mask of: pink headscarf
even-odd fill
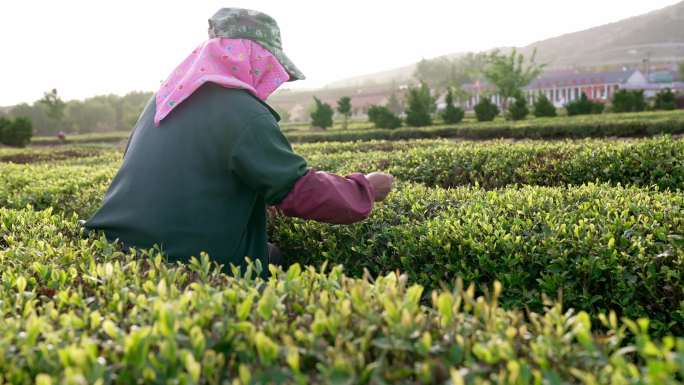
[[[273,54],[257,43],[246,39],[213,38],[203,43],[197,48],[173,71],[162,85],[156,95],[156,112],[154,121],[157,126],[170,112],[206,82],[212,82],[227,88],[238,88],[247,90],[263,101],[283,83],[289,80],[289,75]]]

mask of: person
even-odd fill
[[[344,177],[309,168],[305,160],[295,153],[278,126],[279,116],[264,100],[283,83],[305,78],[302,73],[283,52],[278,25],[272,17],[260,12],[236,8],[223,8],[209,19],[209,38],[189,54],[171,73],[144,109],[129,138],[122,164],[106,192],[102,205],[84,225],[88,231],[102,231],[107,239],[120,241],[125,247],[146,248],[159,246],[169,261],[184,261],[203,252],[226,268],[229,264],[242,265],[246,257],[274,263],[279,251],[267,242],[266,221],[267,206],[274,206],[285,215],[335,224],[350,224],[367,218],[375,201],[382,201],[392,189],[392,175],[377,172],[366,175],[355,173]]]

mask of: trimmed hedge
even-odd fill
[[[684,114],[680,111],[658,112],[571,117],[562,119],[554,118],[546,118],[516,122],[466,123],[461,123],[455,126],[434,126],[423,128],[404,127],[393,130],[384,130],[378,129],[322,132],[289,132],[285,135],[291,142],[349,141],[426,139],[437,138],[455,138],[481,140],[502,138],[525,139],[548,139],[606,137],[634,137],[651,136],[659,134],[684,134]]]
[[[373,280],[347,278],[339,266],[332,269],[292,266],[287,271],[273,270],[268,282],[253,276],[259,265],[250,265],[243,274],[236,270],[230,277],[219,273],[204,256],[184,265],[168,266],[152,251],[124,255],[115,245],[94,238],[82,239],[74,219],[49,213],[0,209],[0,315],[0,382],[15,384],[249,384],[294,383],[376,384],[389,383],[420,384],[659,384],[679,384],[684,372],[684,339],[668,337],[659,341],[650,339],[648,319],[619,321],[614,313],[599,316],[606,333],[593,335],[591,318],[584,312],[563,311],[559,305],[551,306],[542,314],[505,311],[497,305],[502,286],[495,283],[489,297],[476,297],[473,288],[435,291],[421,302],[426,294],[421,286],[408,284],[407,277],[390,274]]]
[[[574,185],[597,181],[615,184],[649,186],[655,185],[662,189],[684,189],[684,141],[664,137],[660,138],[626,142],[590,140],[579,142],[529,143],[514,143],[498,142],[482,144],[474,143],[422,142],[399,142],[393,147],[390,142],[370,142],[366,145],[355,144],[359,149],[369,151],[359,155],[358,151],[335,152],[336,144],[305,146],[300,146],[296,149],[309,160],[310,164],[320,169],[338,172],[370,172],[380,170],[389,172],[400,179],[445,187],[465,185],[478,185],[488,188],[500,187],[512,184],[523,184],[547,186]],[[341,144],[340,149],[350,149],[353,145]]]
[[[323,132],[291,130],[286,123],[284,130],[286,137],[294,143],[303,143],[333,141],[338,142],[381,140],[398,140],[421,139],[452,138],[483,140],[503,138],[520,139],[549,139],[603,137],[639,137],[663,134],[684,134],[684,111],[665,111],[663,112],[651,112],[553,118],[539,118],[516,122],[497,121],[480,123],[472,122],[462,122],[457,125],[437,125],[423,128],[403,127],[394,130],[363,128],[344,130],[330,130]],[[112,132],[108,133],[93,133],[68,136],[67,143],[99,143],[124,141],[128,138],[129,132]],[[33,138],[32,143],[40,145],[62,144],[57,138],[48,137]]]
[[[630,317],[650,316],[659,332],[673,331],[684,334],[684,197],[680,194],[651,192],[640,189],[593,185],[563,188],[526,187],[487,191],[477,188],[440,189],[408,184],[393,192],[387,202],[377,205],[370,219],[353,226],[334,226],[278,216],[271,218],[270,240],[278,245],[291,261],[316,265],[328,261],[341,264],[353,275],[360,275],[367,269],[373,276],[399,270],[406,273],[411,281],[434,288],[459,276],[470,282],[477,282],[487,285],[498,279],[508,289],[502,300],[508,307],[542,309],[541,293],[553,297],[561,291],[566,305],[595,314],[599,309],[610,308]]]

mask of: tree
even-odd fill
[[[605,106],[601,103],[597,102],[593,102],[587,98],[586,93],[582,92],[580,98],[567,104],[566,109],[569,116],[581,115],[594,114],[601,114],[603,111]]]
[[[429,86],[425,83],[422,83],[420,87],[412,88],[409,90],[408,99],[408,108],[406,112],[406,122],[409,126],[418,127],[432,125],[432,120],[431,113],[436,109],[434,99],[431,95]]]
[[[480,101],[474,108],[476,115],[478,121],[483,122],[488,121],[492,121],[498,115],[500,111],[498,107],[487,97],[483,97]]]
[[[542,94],[542,95],[538,96],[534,104],[534,115],[537,117],[556,117],[557,113],[556,109],[552,102],[549,100],[547,96]]]
[[[613,95],[612,104],[613,112],[640,112],[645,110],[646,104],[643,90],[635,90],[631,91],[625,90],[619,90]]]
[[[11,121],[3,116],[0,116],[0,143],[3,143],[3,134],[12,123]]]
[[[52,89],[51,91],[45,92],[43,98],[38,101],[40,103],[44,105],[47,109],[47,114],[49,118],[53,121],[55,126],[54,130],[60,129],[62,121],[64,117],[65,104],[58,95],[57,89]]]
[[[319,100],[318,98],[314,97],[315,104],[313,112],[311,112],[310,116],[312,120],[312,127],[318,127],[324,129],[331,127],[333,123],[333,119],[332,119],[334,112],[330,105]]]
[[[681,62],[679,65],[678,69],[679,75],[680,80],[684,80],[684,62]]]
[[[20,147],[24,147],[29,144],[32,136],[32,125],[30,119],[23,117],[17,117],[12,123],[6,124],[2,131],[2,143],[9,146]]]
[[[509,107],[508,114],[508,118],[515,121],[525,119],[529,113],[528,103],[525,97],[521,94],[516,94],[514,103]]]
[[[486,61],[487,55],[482,53],[477,54],[469,53],[457,58],[452,58],[444,57],[428,60],[423,59],[418,63],[414,72],[414,77],[421,82],[427,83],[431,88],[438,89],[454,87],[459,87],[463,84],[473,82],[481,76],[481,71]]]
[[[351,101],[350,97],[344,96],[339,99],[337,103],[337,112],[343,116],[343,129],[347,129],[348,120],[351,114]]]
[[[528,85],[541,74],[546,64],[538,64],[535,62],[536,56],[536,49],[526,64],[524,55],[517,53],[514,48],[509,55],[503,54],[496,50],[490,54],[483,72],[486,79],[496,87],[498,93],[502,98],[502,106],[505,111],[508,105],[508,100],[513,97],[522,92],[523,88]]]
[[[452,91],[450,88],[445,99],[446,105],[445,109],[442,114],[442,117],[445,123],[450,124],[455,124],[460,122],[464,117],[465,112],[461,108],[454,106],[453,95]]]
[[[370,121],[374,124],[376,128],[382,128],[393,129],[401,126],[401,119],[392,113],[387,107],[381,106],[371,106],[368,110],[368,116]]]
[[[404,112],[404,108],[401,102],[397,96],[395,92],[392,92],[387,103],[387,107],[389,111],[396,115],[400,115]]]
[[[668,88],[657,93],[656,98],[654,104],[654,110],[672,110],[676,109],[676,99],[674,93]]]

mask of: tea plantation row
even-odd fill
[[[553,297],[561,290],[564,304],[596,314],[599,309],[612,308],[629,317],[651,316],[659,332],[671,331],[684,335],[684,198],[679,194],[650,192],[639,189],[593,185],[563,188],[526,187],[487,191],[477,188],[440,189],[408,184],[401,187],[385,204],[379,205],[368,221],[352,226],[332,226],[277,216],[271,220],[270,237],[293,261],[316,265],[326,261],[343,264],[349,273],[360,276],[365,269],[374,275],[399,270],[407,274],[411,282],[434,288],[459,276],[468,281],[487,285],[498,279],[507,289],[502,301],[513,308],[542,309],[541,293]]]
[[[481,188],[463,188],[447,190],[410,184],[399,185],[386,203],[378,205],[370,219],[355,226],[332,226],[277,217],[271,223],[271,237],[293,261],[318,264],[325,260],[344,264],[350,273],[359,276],[365,267],[375,275],[399,269],[412,279],[431,289],[458,276],[487,285],[496,280],[502,281],[507,289],[502,301],[507,305],[541,310],[541,293],[554,297],[562,288],[565,304],[594,313],[601,308],[611,308],[631,317],[649,316],[653,318],[655,330],[662,334],[669,328],[684,334],[684,294],[682,290],[682,238],[684,231],[681,194],[604,185],[566,188],[514,187],[488,192]],[[36,209],[51,208],[85,218],[96,209],[118,164],[112,153],[53,165],[41,164],[26,166],[0,165],[0,206],[19,209],[29,204]],[[646,141],[653,148],[667,147],[664,142]]]
[[[648,319],[632,321],[609,313],[598,315],[603,333],[595,335],[589,314],[563,310],[557,304],[538,314],[506,310],[498,306],[499,297],[506,294],[496,282],[487,297],[476,297],[474,287],[428,292],[405,277],[392,273],[375,279],[347,277],[340,267],[314,269],[292,265],[287,271],[273,270],[268,282],[254,276],[260,265],[249,265],[245,272],[220,273],[204,256],[184,265],[167,266],[154,251],[121,253],[115,245],[96,238],[85,238],[76,224],[76,218],[44,211],[0,209],[0,383],[49,385],[54,384],[250,384],[282,383],[381,384],[637,384],[668,385],[681,384],[684,377],[684,339],[668,337],[658,341],[649,337]]]
[[[335,152],[333,143],[326,146],[317,145],[310,147],[303,145],[297,148],[309,161],[311,165],[320,169],[342,172],[385,170],[401,179],[446,187],[475,184],[488,188],[492,188],[515,184],[554,186],[570,184],[581,184],[595,181],[646,186],[656,185],[661,189],[684,189],[684,140],[663,137],[625,142],[597,140],[575,142],[509,143],[499,141],[482,144],[467,142],[452,143],[435,141],[402,142],[371,142],[366,146],[359,146],[371,150],[361,154],[357,151]]]

